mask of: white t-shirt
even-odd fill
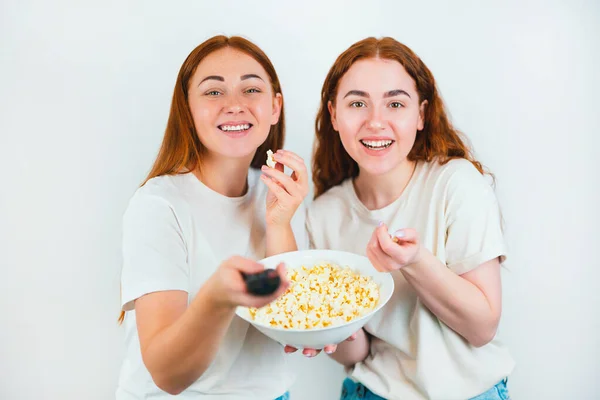
[[[366,255],[366,246],[379,221],[383,221],[392,231],[402,228],[416,228],[422,244],[457,274],[465,273],[485,262],[500,256],[504,261],[505,251],[499,208],[493,189],[468,160],[451,160],[445,166],[437,162],[418,162],[414,174],[401,196],[391,204],[379,210],[368,210],[357,198],[351,178],[329,190],[314,201],[308,209],[307,225],[311,246],[352,252]],[[400,272],[392,272],[395,282],[395,291],[388,304],[372,318],[365,328],[373,336],[369,357],[347,370],[351,378],[361,382],[376,394],[391,400],[435,399],[446,400],[464,400],[475,396],[491,388],[513,370],[514,362],[504,345],[496,338],[488,344],[479,348],[474,347],[430,312],[417,297],[415,292]]]
[[[267,186],[258,180],[261,171],[250,169],[248,179],[249,189],[243,197],[228,198],[208,188],[191,173],[173,176],[163,176],[152,179],[136,191],[129,204],[123,219],[122,308],[127,311],[124,323],[126,352],[116,393],[117,400],[149,399],[164,399],[172,397],[156,386],[142,360],[135,316],[134,301],[147,293],[170,290],[180,290],[188,293],[188,304],[192,301],[199,289],[225,259],[237,255],[257,260],[265,257],[265,205]],[[280,396],[290,388],[295,378],[288,367],[286,357],[281,345],[265,336],[239,317],[235,316],[209,369],[177,398],[184,399],[271,400]],[[303,210],[298,210],[292,224],[299,249],[307,247]]]

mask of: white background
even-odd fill
[[[0,8],[0,232],[0,399],[113,399],[122,353],[122,330],[115,324],[119,309],[120,225],[126,202],[148,171],[163,136],[176,74],[187,54],[199,43],[217,33],[244,35],[263,48],[272,60],[281,78],[286,103],[288,147],[309,160],[314,132],[313,127],[322,82],[335,57],[354,42],[367,36],[392,36],[413,48],[433,71],[456,126],[469,135],[480,159],[497,175],[497,189],[506,222],[510,254],[504,277],[505,308],[500,332],[519,363],[508,383],[514,399],[597,399],[600,391],[600,280],[599,263],[599,138],[600,5],[596,2],[525,2],[501,5],[481,2],[343,2],[121,1],[2,1]],[[292,392],[294,400],[338,399],[341,370],[323,355],[310,361],[294,354],[301,375]]]

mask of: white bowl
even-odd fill
[[[394,290],[394,279],[389,273],[382,273],[377,271],[366,257],[347,252],[328,250],[305,250],[285,253],[269,257],[259,261],[266,268],[274,268],[283,261],[288,269],[299,268],[303,265],[309,267],[319,263],[326,262],[336,264],[342,267],[348,266],[354,271],[370,277],[379,285],[380,297],[377,306],[367,314],[346,323],[325,328],[303,329],[286,329],[279,327],[274,327],[252,320],[248,308],[239,306],[236,311],[237,315],[251,324],[268,337],[284,345],[290,345],[300,349],[305,348],[321,349],[325,346],[331,344],[337,344],[345,340],[361,328],[388,302]]]

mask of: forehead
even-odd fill
[[[222,76],[226,81],[233,80],[239,80],[242,75],[251,74],[256,74],[265,80],[265,82],[269,82],[269,76],[261,64],[248,54],[238,50],[230,48],[224,48],[213,52],[204,58],[197,67],[193,77],[191,81],[198,81],[207,76]]]
[[[416,93],[416,86],[414,81],[404,68],[398,61],[378,58],[369,58],[355,62],[344,75],[340,81],[338,93],[344,95],[349,90],[361,90],[370,93],[382,93],[390,90],[401,89],[406,91],[410,94]]]

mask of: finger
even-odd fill
[[[389,234],[386,226],[384,225],[378,227],[375,231],[378,243],[383,252],[389,255],[395,250],[398,250],[398,245],[394,242],[392,238]]]
[[[284,171],[284,164],[281,163],[276,161],[274,169],[283,173]],[[264,168],[266,166],[263,166],[263,170]],[[274,158],[275,160],[275,156],[274,154]]]
[[[371,257],[375,259],[375,260],[380,266],[380,271],[388,271],[388,272],[393,270],[396,263],[393,258],[388,255],[382,248],[378,238],[379,232],[376,230],[375,234],[376,236],[374,240],[375,242],[371,247],[370,252],[371,250]],[[394,246],[398,247],[397,245],[392,242]]]
[[[355,333],[350,336],[350,337],[345,340],[347,341],[352,341],[356,340],[358,333],[359,332],[355,332]]]
[[[379,257],[375,252],[373,249],[369,248],[368,250],[367,248],[367,256],[369,260],[375,269],[380,272],[388,272],[386,266],[380,261]]]
[[[379,242],[379,237],[381,233],[386,231],[386,227],[383,224],[374,230],[368,243],[368,246],[374,254],[378,254],[381,250],[380,241]]]
[[[263,173],[269,176],[273,180],[279,183],[290,195],[295,196],[301,196],[301,191],[298,183],[294,181],[291,177],[280,171],[276,169],[264,166],[260,169],[262,169]]]
[[[308,181],[307,175],[307,171],[305,163],[303,159],[291,152],[287,151],[282,151],[274,154],[274,158],[278,163],[282,163],[293,171],[293,175],[299,184],[303,184]]]
[[[276,270],[280,276],[282,281],[287,281],[287,269],[285,265],[285,263],[281,262],[277,265]]]
[[[379,236],[380,244],[385,254],[393,259],[397,264],[404,265],[410,256],[412,250],[414,250],[414,246],[418,243],[418,233],[413,229],[406,228],[408,229],[402,229],[394,233],[394,238],[398,238],[395,241],[387,237]]]
[[[302,354],[309,358],[314,357],[320,353],[321,351],[321,349],[316,350],[318,349],[305,348],[304,350],[303,348]]]
[[[392,234],[393,237],[396,238],[399,243],[405,242],[406,243],[417,243],[418,239],[418,235],[416,230],[411,228],[405,228],[403,229],[399,229]]]
[[[261,175],[261,179],[267,186],[277,198],[277,199],[282,200],[286,199],[287,197],[291,197],[291,195],[273,179],[266,175]]]
[[[291,282],[288,280],[287,269],[284,263],[282,262],[277,265],[276,270],[280,278],[280,286],[273,296],[278,297],[286,291],[290,286]],[[278,292],[282,292],[280,293],[278,295]]]
[[[230,266],[235,269],[246,274],[250,274],[262,272],[266,268],[261,264],[256,262],[256,261],[239,256],[233,256],[226,261],[226,265]]]
[[[293,158],[294,158],[301,163],[305,163],[304,159],[294,152],[289,150],[281,149],[279,149],[276,153],[288,155]]]
[[[335,352],[337,348],[337,345],[333,344],[335,345],[328,345],[324,347],[324,350],[326,354],[331,354]]]
[[[384,272],[385,270],[384,266],[380,263],[379,259],[376,255],[375,251],[378,245],[376,236],[376,232],[374,231],[367,245],[366,254],[371,263],[378,272]]]
[[[375,268],[380,272],[387,272],[391,271],[389,265],[392,265],[384,257],[385,255],[381,249],[377,249],[369,248],[367,252],[367,256]]]
[[[284,348],[284,352],[288,354],[296,352],[298,349],[292,346],[288,345],[287,344]]]

